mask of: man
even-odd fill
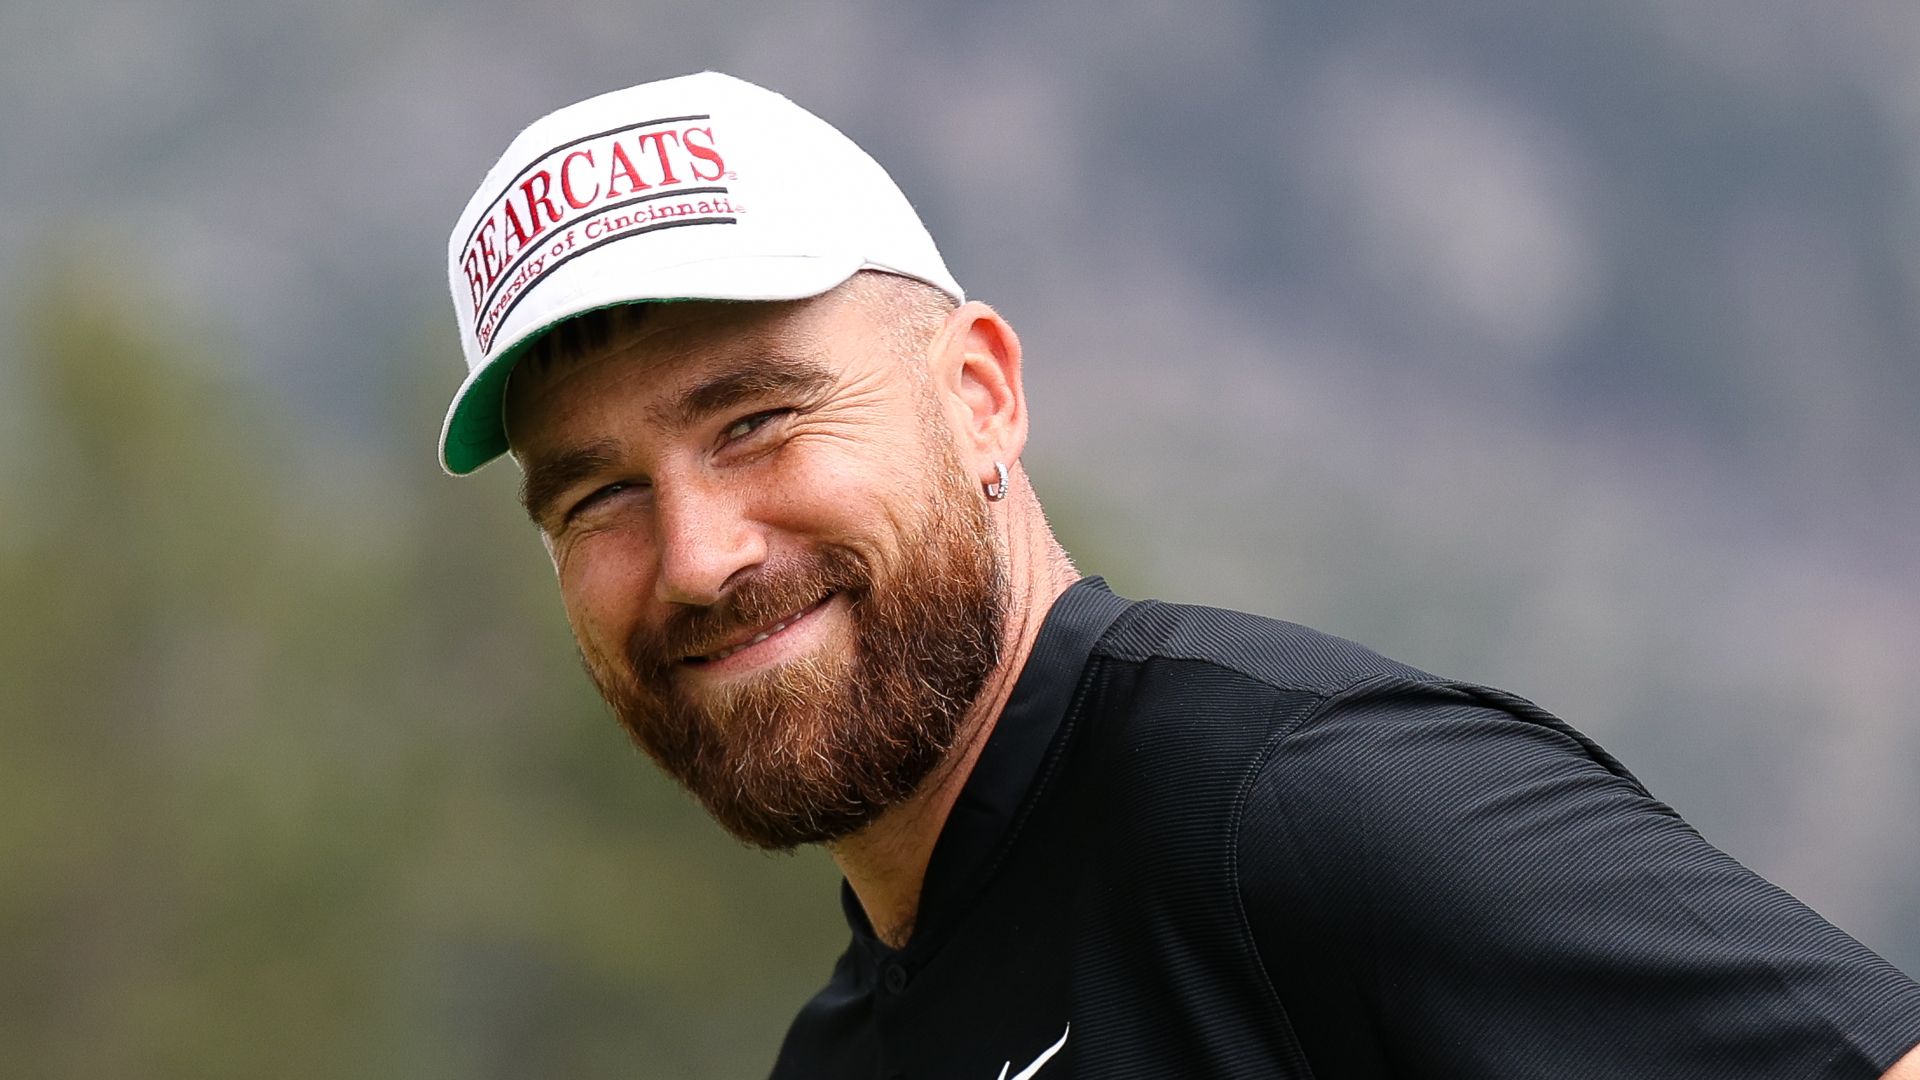
[[[829,982],[792,1024],[776,1077],[1871,1077],[1920,1078],[1920,986],[1701,839],[1601,749],[1536,706],[1493,690],[1442,680],[1302,628],[1231,612],[1120,600],[1067,561],[1019,464],[1028,426],[1017,336],[991,308],[965,299],[909,205],[876,162],[821,120],[768,91],[711,73],[623,90],[561,110],[520,134],[476,193],[450,239],[450,273],[469,370],[443,430],[443,464],[461,474],[509,451],[524,471],[523,498],[550,551],[572,628],[593,679],[635,741],[743,842],[776,849],[821,843],[841,867],[852,940]]]

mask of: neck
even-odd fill
[[[951,809],[960,794],[1028,659],[1047,611],[1078,575],[1047,525],[1031,488],[1021,483],[995,516],[1007,550],[1010,591],[1001,658],[963,722],[954,747],[912,798],[888,810],[863,830],[829,845],[829,851],[858,898],[877,936],[890,947],[902,948],[912,933],[929,858]]]

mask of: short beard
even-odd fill
[[[964,483],[952,451],[935,473],[942,478],[913,534],[898,537],[898,566],[880,566],[849,548],[831,545],[760,568],[713,607],[679,610],[662,626],[648,628],[631,640],[623,678],[588,662],[590,675],[631,737],[659,766],[691,792],[720,825],[746,844],[775,851],[845,838],[914,794],[954,747],[964,721],[1000,658],[1006,611],[1006,572],[984,505]],[[675,684],[685,658],[709,654],[743,630],[766,625],[829,597],[846,602],[854,637],[850,648],[828,646],[759,677],[692,696]]]

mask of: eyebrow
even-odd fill
[[[670,432],[680,432],[722,412],[768,398],[810,401],[823,395],[836,381],[834,374],[820,362],[806,355],[775,352],[756,354],[693,385],[653,412],[655,421]]]
[[[709,417],[750,402],[779,397],[807,402],[824,394],[836,381],[831,371],[811,357],[788,353],[760,353],[722,370],[681,392],[669,403],[650,410],[654,421],[670,432],[682,432]],[[613,438],[601,438],[547,457],[526,461],[520,486],[520,500],[529,519],[541,526],[562,494],[582,480],[612,467],[618,459],[620,444]]]
[[[610,467],[616,459],[618,444],[612,439],[602,438],[559,453],[551,457],[529,460],[525,465],[520,487],[520,500],[529,518],[537,525],[542,525],[558,498],[569,488],[583,479]]]

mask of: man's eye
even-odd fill
[[[624,482],[615,482],[596,489],[574,504],[567,512],[565,516],[567,520],[571,520],[616,495],[635,486]]]
[[[736,421],[726,429],[723,436],[724,441],[731,442],[748,436],[776,417],[787,411],[783,409],[765,411],[744,417]]]

